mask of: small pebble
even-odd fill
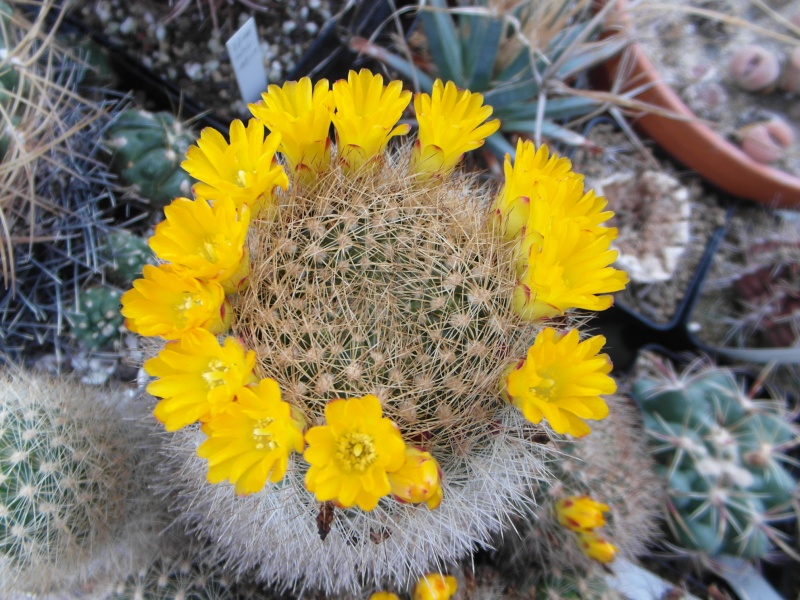
[[[294,21],[288,20],[282,24],[282,30],[284,34],[289,34],[293,32],[297,27],[297,25]]]
[[[120,24],[119,29],[120,33],[124,34],[128,34],[134,31],[136,27],[136,23],[132,17],[128,17]]]
[[[768,92],[774,88],[780,74],[780,64],[774,53],[758,45],[749,45],[741,48],[733,55],[730,64],[731,73],[736,83],[743,89],[749,91],[759,91]]]
[[[310,22],[307,22],[304,28],[307,33],[311,35],[315,35],[318,32],[319,28],[317,24],[312,21],[308,21]]]
[[[755,161],[764,164],[770,164],[782,159],[787,150],[794,143],[794,135],[790,126],[782,120],[774,119],[772,120],[747,126],[740,131],[742,150]]]

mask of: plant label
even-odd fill
[[[246,103],[256,102],[260,99],[261,95],[267,88],[267,79],[263,61],[263,56],[258,36],[255,20],[252,16],[231,37],[225,44],[234,70],[242,99]]]

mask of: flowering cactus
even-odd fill
[[[606,202],[551,180],[552,195],[538,193],[536,172],[516,178],[499,211],[514,212],[524,202],[532,224],[512,236],[493,227],[492,190],[454,171],[462,153],[477,147],[499,126],[481,96],[438,82],[432,95],[419,94],[414,103],[423,114],[417,142],[389,152],[388,141],[409,131],[397,123],[412,95],[364,69],[331,86],[306,80],[268,88],[247,127],[235,121],[228,139],[206,129],[183,165],[197,180],[194,199],[177,198],[150,244],[164,264],[148,269],[121,301],[130,328],[168,341],[144,369],[155,378],[146,389],[159,399],[153,414],[171,433],[162,457],[163,485],[185,525],[202,537],[215,540],[211,556],[268,583],[356,595],[364,586],[409,589],[415,580],[485,544],[526,504],[534,503],[534,483],[548,478],[549,439],[588,434],[587,420],[603,419],[608,410],[601,396],[615,389],[600,335],[580,342],[578,309],[606,308],[626,277],[609,266],[616,254],[608,249],[616,231],[601,225],[611,214],[598,212]],[[560,159],[565,185],[583,181]],[[521,276],[530,301],[515,301]],[[336,146],[326,136],[331,122],[336,127]],[[283,155],[289,177],[274,156]],[[165,291],[154,294],[157,277]],[[573,240],[559,251],[561,237]],[[213,213],[214,219],[188,218]]]

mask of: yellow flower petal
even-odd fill
[[[121,314],[126,317],[126,325],[132,331],[140,335],[175,340],[191,329],[202,328],[215,333],[222,333],[229,328],[232,318],[232,314],[222,286],[214,281],[204,281],[180,274],[172,265],[164,264],[158,266],[144,265],[143,278],[133,281],[133,288],[121,296]]]
[[[612,544],[593,531],[578,532],[579,544],[581,549],[589,558],[605,564],[612,562],[618,549]]]
[[[307,185],[329,168],[331,155],[329,132],[334,106],[334,99],[327,80],[323,79],[319,81],[312,87],[311,81],[307,76],[296,82],[285,82],[283,86],[269,85],[267,92],[262,94],[262,102],[248,105],[252,114],[264,124],[270,131],[279,133],[281,142],[278,150],[284,155],[295,181]]]
[[[230,126],[230,143],[218,132],[210,127],[204,129],[198,142],[187,150],[186,159],[181,166],[199,182],[194,187],[194,195],[213,200],[230,197],[238,207],[246,203],[257,216],[274,202],[274,195],[277,188],[287,189],[288,179],[283,169],[277,162],[275,155],[281,139],[279,133],[272,133],[264,139],[264,125],[256,119],[251,119],[246,128],[240,120],[234,120]]]
[[[451,173],[465,152],[473,150],[481,146],[486,138],[499,129],[500,123],[497,119],[484,123],[492,113],[492,107],[483,105],[483,95],[466,91],[459,91],[453,82],[444,83],[438,79],[434,82],[431,96],[422,92],[414,97],[414,105],[419,128],[418,139],[414,146],[411,158],[411,172],[427,177],[446,177]]]
[[[387,475],[387,470],[400,468],[405,461],[405,445],[399,432],[389,419],[383,418],[379,399],[371,394],[360,398],[334,400],[326,406],[326,425],[311,428],[306,435],[308,446],[303,457],[311,466],[306,476],[306,487],[321,501],[335,500],[344,507],[358,506],[367,511],[374,509],[380,498],[388,494],[391,489]]]
[[[195,199],[177,198],[164,209],[165,220],[158,224],[148,243],[158,258],[172,263],[173,271],[177,274],[220,283],[228,294],[236,291],[249,270],[245,241],[250,221],[250,210],[245,204],[239,210],[230,198],[221,198],[211,203],[202,198]]]
[[[609,375],[612,365],[607,355],[597,354],[605,342],[604,336],[595,336],[581,342],[576,328],[563,335],[552,328],[545,328],[537,336],[533,345],[529,349],[525,360],[508,373],[503,390],[512,403],[521,410],[528,420],[538,424],[544,417],[556,433],[580,437],[591,431],[582,419],[600,420],[608,415],[608,408],[601,395],[614,393],[617,385]]]
[[[395,498],[402,502],[418,504],[425,502],[431,510],[440,504],[442,498],[441,481],[441,470],[437,461],[430,453],[411,447],[407,447],[405,455],[405,464],[397,471],[388,473],[388,477],[391,487],[391,492]]]
[[[447,575],[447,576],[437,573],[424,575],[417,583],[414,589],[412,600],[449,600],[457,590],[457,581],[453,576]]]
[[[304,423],[285,401],[281,400],[280,390],[275,380],[263,379],[256,385],[241,387],[236,394],[236,401],[227,406],[225,411],[217,414],[206,420],[202,429],[209,438],[197,449],[197,455],[209,461],[209,482],[214,483],[227,480],[234,484],[237,494],[243,495],[255,493],[264,488],[268,479],[273,482],[280,481],[285,476],[290,452],[302,452]]]
[[[598,502],[587,496],[571,496],[560,499],[556,504],[556,513],[559,524],[573,531],[587,531],[602,527],[606,522],[603,514],[610,510],[608,505]]]
[[[170,343],[155,357],[145,362],[144,369],[150,375],[159,379],[146,386],[149,394],[162,398],[153,412],[157,419],[163,423],[168,431],[177,430],[198,420],[205,421],[228,409],[241,388],[254,380],[253,371],[255,360],[255,352],[246,350],[237,340],[227,337],[221,346],[215,336],[206,330],[195,329],[186,332],[180,340]]]
[[[403,90],[401,81],[392,81],[384,88],[382,75],[374,74],[363,68],[359,73],[353,71],[349,72],[347,81],[341,80],[334,83],[333,88],[336,110],[332,118],[336,130],[338,157],[345,171],[349,173],[356,173],[369,163],[374,165],[376,160],[380,158],[390,138],[408,133],[410,125],[395,126],[411,99],[411,91]]]

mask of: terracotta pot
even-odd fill
[[[639,87],[644,88],[635,98],[639,101],[662,108],[683,118],[673,118],[651,113],[636,118],[634,124],[682,164],[690,168],[721,189],[737,197],[756,201],[771,207],[800,210],[800,177],[779,170],[753,161],[736,146],[704,124],[684,103],[675,91],[664,82],[657,69],[648,58],[641,45],[635,43],[630,46],[628,56],[619,56],[601,66],[602,79],[607,82],[616,80],[623,65],[625,69],[621,92]],[[631,27],[624,0],[619,0],[611,17],[624,27]]]

